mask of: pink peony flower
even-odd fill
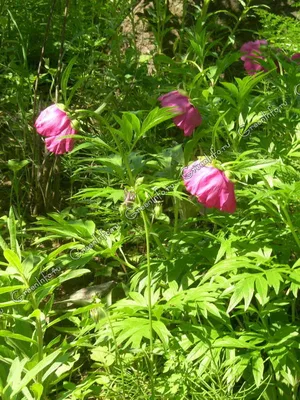
[[[262,71],[266,71],[266,69],[261,65],[258,62],[259,59],[264,60],[266,59],[260,54],[262,54],[260,48],[261,45],[266,45],[269,43],[265,40],[256,40],[258,41],[251,42],[251,41],[243,44],[240,50],[243,54],[241,57],[241,60],[244,61],[244,67],[248,73],[249,75],[253,75],[257,72]]]
[[[34,125],[38,133],[42,136],[46,137],[45,141],[47,150],[56,154],[63,154],[72,150],[74,146],[74,139],[70,138],[64,139],[59,139],[60,137],[68,135],[75,134],[76,130],[72,128],[71,121],[65,112],[60,109],[55,105],[51,105],[41,112],[36,121]]]
[[[218,208],[219,210],[231,213],[235,212],[236,208],[236,202],[234,190],[234,185],[227,177],[224,172],[214,167],[203,166],[200,161],[196,161],[189,166],[185,168],[183,175],[184,184],[188,192],[197,197],[199,202],[209,208]]]
[[[162,107],[173,107],[175,112],[180,114],[173,119],[174,123],[183,131],[185,136],[191,136],[195,128],[202,123],[202,118],[199,112],[190,102],[188,98],[177,91],[173,91],[169,93],[162,96],[158,99],[161,103]]]
[[[290,58],[294,61],[300,58],[300,53],[296,53]]]

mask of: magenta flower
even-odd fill
[[[291,58],[293,61],[298,60],[300,57],[300,53],[295,53]],[[299,65],[299,62],[298,63]]]
[[[177,127],[184,131],[184,136],[191,136],[196,127],[202,123],[202,118],[198,110],[190,103],[189,98],[183,95],[177,91],[173,91],[169,93],[159,97],[162,107],[173,107],[175,112],[181,114],[173,118],[173,120]]]
[[[72,150],[74,146],[74,139],[71,138],[61,139],[58,138],[68,135],[74,134],[77,132],[72,127],[70,119],[65,112],[60,109],[54,104],[48,107],[40,113],[34,125],[38,133],[42,136],[46,137],[45,141],[47,150],[56,154],[63,154]]]
[[[244,61],[244,67],[246,71],[247,71],[249,75],[253,75],[257,72],[262,71],[266,71],[266,69],[261,65],[258,62],[259,59],[264,60],[266,59],[262,56],[261,48],[260,50],[261,45],[266,45],[269,43],[265,40],[258,40],[253,42],[251,41],[243,44],[240,50],[243,54],[241,57],[241,60]]]
[[[188,192],[197,197],[199,202],[209,208],[215,208],[230,213],[236,212],[236,202],[234,190],[234,185],[227,177],[224,172],[214,167],[203,166],[200,161],[196,161],[189,166],[185,168],[183,175],[184,184]]]

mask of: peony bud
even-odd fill
[[[119,208],[119,212],[122,217],[125,216],[125,212],[127,208],[125,204],[123,204],[125,203],[121,204]]]
[[[80,128],[80,122],[76,119],[72,119],[71,123],[73,130],[74,128],[77,132]]]
[[[162,205],[163,204],[160,203],[156,204],[154,208],[154,212],[155,218],[159,218],[161,216],[162,212]]]

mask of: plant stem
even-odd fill
[[[205,22],[206,18],[209,5],[211,0],[204,0],[204,3],[202,7],[201,14],[201,18],[203,25]]]
[[[153,334],[152,313],[152,297],[151,290],[152,276],[151,272],[150,253],[150,229],[145,211],[144,210],[141,212],[144,223],[145,235],[146,241],[147,263],[147,273],[148,307],[149,322],[150,334],[150,358],[149,369],[151,389],[151,400],[154,400],[155,396],[154,390],[153,367],[154,362],[153,353],[153,339],[152,332]]]
[[[64,47],[65,39],[66,27],[69,10],[70,2],[70,0],[66,0],[64,12],[62,28],[61,37],[60,49],[58,63],[56,79],[57,79],[55,91],[55,102],[57,103],[59,99],[59,94],[60,80],[62,72],[62,63]]]
[[[38,360],[39,362],[43,360],[43,330],[40,315],[41,311],[38,306],[38,304],[35,298],[34,294],[32,294],[31,299],[31,304],[32,308],[36,311],[39,311],[38,315],[36,315],[36,332],[37,338],[38,356]],[[42,377],[43,373],[41,370],[37,375],[37,381],[38,383],[42,383]],[[29,283],[25,277],[23,277],[24,281],[29,288]]]
[[[175,197],[174,199],[174,231],[173,235],[175,235],[177,232],[178,228],[178,224],[179,206],[178,201]],[[175,247],[175,243],[173,242],[171,246],[170,257],[171,258],[172,258],[174,251]]]
[[[109,325],[112,333],[113,341],[114,341],[116,357],[116,361],[120,368],[122,383],[122,388],[123,394],[122,396],[124,400],[126,399],[125,396],[125,388],[124,373],[123,366],[119,350],[115,334],[113,328],[110,318],[109,314],[109,310],[105,311],[104,311],[108,320]]]
[[[21,207],[19,195],[19,181],[17,178],[17,174],[14,170],[13,183],[13,185],[15,193],[17,206],[17,210],[19,223],[20,229],[20,237],[21,243],[22,249],[24,244],[23,235],[22,222]]]
[[[150,225],[148,220],[147,215],[143,209],[141,212],[144,224],[146,242],[147,262],[147,279],[148,301],[149,328],[150,330],[150,358],[149,369],[151,389],[151,400],[154,399],[154,389],[153,368],[153,339],[152,332],[153,334],[152,317],[152,307],[151,288],[152,278],[151,274],[150,253]],[[134,184],[134,179],[131,171],[127,153],[123,157],[124,162],[128,175],[129,183],[132,187]],[[138,203],[140,203],[139,197],[137,196]]]
[[[297,245],[299,245],[298,246],[300,250],[300,240],[295,230],[289,214],[286,208],[286,206],[282,207],[282,209],[286,219],[285,221],[289,227]]]
[[[38,352],[38,358],[39,362],[43,360],[43,333],[42,326],[40,318],[40,316],[37,316],[36,328],[37,334]],[[39,384],[40,383],[42,382],[42,371],[40,371],[37,376],[37,380]]]
[[[236,31],[243,19],[247,14],[248,9],[246,8],[245,8],[239,18],[233,29],[230,34],[225,45],[222,50],[221,54],[221,58],[222,57],[225,51],[230,44],[232,39],[234,36]]]
[[[161,34],[160,17],[160,0],[156,0],[155,5],[156,10],[157,28],[157,39],[158,53],[161,53],[162,51],[162,43]]]
[[[292,313],[292,323],[295,323],[296,319],[296,299],[293,299],[291,303]]]
[[[33,112],[33,119],[35,119],[37,110],[37,94],[42,65],[44,55],[45,51],[45,47],[48,39],[51,24],[54,10],[56,3],[57,0],[53,0],[50,8],[49,15],[46,28],[45,30],[45,34],[41,51],[40,56],[37,72],[36,78],[34,86],[34,91]],[[35,150],[37,150],[36,147]]]
[[[134,185],[134,180],[130,167],[127,155],[128,154],[124,155],[123,154],[123,159],[128,175],[129,181],[129,185],[133,187]],[[157,245],[166,258],[169,259],[169,257],[168,253],[159,240],[155,235],[154,238],[154,239]],[[149,226],[150,224],[146,213],[144,213],[143,218]],[[142,205],[138,196],[137,197],[137,199],[140,207]]]

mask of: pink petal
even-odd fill
[[[249,75],[253,75],[257,72],[264,70],[264,67],[257,63],[256,63],[253,61],[252,61],[249,60],[244,62],[244,67],[246,71],[247,71]]]
[[[173,123],[174,122],[176,126],[183,130],[184,130],[185,120],[185,114],[180,114],[182,115],[177,116],[173,119]]]
[[[174,107],[176,111],[180,113],[180,115],[177,115],[173,120],[177,127],[183,130],[185,136],[190,136],[194,132],[195,128],[201,124],[202,120],[201,116],[199,112],[189,101],[188,97],[181,94],[177,91],[173,91],[160,97],[158,99],[163,107]]]
[[[183,114],[174,118],[173,120],[177,127],[178,127],[184,131],[184,135],[186,136],[190,136],[194,132],[195,128],[201,124],[202,123],[202,119],[200,114],[198,110],[190,104],[186,112]]]
[[[64,139],[60,139],[60,137],[76,133],[74,129],[70,128],[68,128],[65,130],[59,135],[51,137],[45,139],[46,148],[47,148],[49,152],[53,152],[55,154],[63,154],[72,150],[74,146],[74,139],[70,138]]]
[[[61,110],[54,104],[48,107],[40,113],[34,125],[38,133],[43,136],[48,137],[55,136],[59,135],[62,131],[70,126],[70,120],[65,112]]]
[[[236,201],[234,191],[234,186],[232,182],[230,182],[231,186],[228,187],[228,192],[223,192],[221,196],[221,208],[220,206],[221,211],[224,211],[230,213],[234,213],[236,209]]]
[[[186,109],[189,105],[189,98],[181,94],[177,91],[174,91],[159,97],[159,99],[158,99],[161,103],[162,107],[175,107],[177,112],[185,112]]]
[[[294,61],[300,58],[300,53],[296,53],[290,58]],[[299,62],[298,63],[299,65]]]
[[[207,207],[210,208],[216,208],[221,209],[220,206],[220,202],[218,194],[216,193],[211,192],[209,193],[206,192],[199,196],[198,197],[198,201],[203,204]]]
[[[185,115],[185,119],[184,134],[185,136],[189,136],[192,134],[196,127],[198,127],[202,122],[202,118],[199,112],[196,108],[191,105],[190,105]]]
[[[224,172],[217,169],[218,168],[202,166],[200,161],[196,161],[184,170],[183,177],[184,183],[188,192],[189,192],[193,195],[197,196],[198,201],[209,208],[216,208],[226,212],[233,213],[236,208],[236,204],[233,184],[226,176]]]
[[[259,40],[252,42],[248,42],[242,45],[240,51],[243,53],[240,60],[244,61],[244,66],[249,75],[253,75],[254,74],[258,71],[265,70],[257,61],[259,59],[265,60],[265,59],[262,55],[260,47],[263,45],[267,45],[269,43],[265,40]]]

